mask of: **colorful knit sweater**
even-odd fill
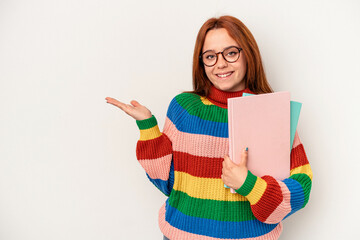
[[[244,184],[233,194],[225,187],[221,178],[223,158],[228,152],[227,98],[242,96],[243,92],[252,93],[247,89],[236,93],[223,92],[213,87],[209,97],[205,98],[192,93],[183,93],[176,96],[171,102],[169,106],[163,131],[161,134],[154,116],[148,119],[137,121],[140,132],[140,139],[137,144],[137,157],[141,165],[145,170],[151,182],[169,198],[161,208],[159,214],[159,226],[164,235],[172,240],[225,239],[238,239],[265,240],[278,239],[282,229],[282,220],[305,206],[308,201],[312,183],[312,172],[303,147],[297,133],[296,134],[291,153],[291,166],[290,177],[282,181],[276,180],[270,176],[257,177],[249,171]]]

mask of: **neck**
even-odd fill
[[[244,89],[240,91],[232,92],[228,92],[218,89],[212,85],[211,87],[209,96],[207,97],[209,101],[217,106],[224,108],[227,108],[227,99],[229,98],[240,97],[242,96],[244,92],[249,93],[254,93],[247,88]]]

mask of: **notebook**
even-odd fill
[[[294,101],[290,101],[290,153],[291,151],[297,127],[301,109],[302,105],[302,103]],[[250,96],[255,94],[246,93],[243,93],[243,96]]]
[[[266,175],[270,175],[279,180],[289,177],[290,173],[290,92],[277,92],[243,97],[232,98],[228,99],[229,149],[230,158],[237,163],[241,161],[241,151],[244,147],[248,147],[248,161],[247,165],[249,170],[255,175],[260,177]]]

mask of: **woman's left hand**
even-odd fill
[[[222,173],[221,177],[225,185],[235,190],[239,189],[242,186],[246,179],[248,171],[247,164],[248,152],[244,149],[241,154],[241,161],[238,165],[232,161],[228,155],[227,154],[224,158],[223,164]]]

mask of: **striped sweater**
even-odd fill
[[[160,132],[155,116],[137,122],[140,132],[140,138],[137,144],[136,153],[140,164],[144,168],[149,179],[159,190],[169,197],[159,211],[159,226],[164,235],[172,240],[199,239],[238,239],[265,240],[278,239],[282,229],[281,221],[306,205],[308,201],[312,183],[312,172],[302,144],[297,133],[291,151],[291,166],[290,177],[281,181],[277,180],[270,176],[257,177],[249,171],[244,184],[233,194],[225,187],[221,178],[223,157],[228,151],[227,98],[241,96],[243,92],[252,93],[247,89],[234,93],[224,92],[212,87],[210,95],[206,98],[190,93],[183,93],[176,96],[171,102],[168,109],[163,132]]]

